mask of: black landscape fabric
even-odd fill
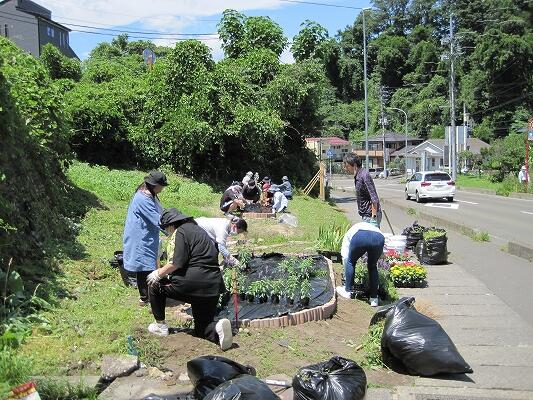
[[[267,303],[259,303],[256,297],[253,303],[246,300],[238,300],[239,309],[238,316],[239,320],[246,319],[258,319],[285,315],[305,309],[323,305],[330,301],[334,295],[334,289],[331,281],[328,264],[326,260],[323,256],[318,255],[316,256],[310,256],[316,265],[327,272],[324,277],[315,277],[310,280],[311,286],[309,305],[303,306],[299,298],[295,299],[293,304],[288,304],[286,298],[282,298],[279,303],[273,303],[270,298]],[[251,280],[270,279],[276,279],[281,276],[278,266],[286,257],[282,254],[276,253],[269,253],[259,257],[253,257],[249,263],[249,271],[246,273]],[[227,318],[231,321],[235,320],[234,303],[234,297],[232,294],[229,301],[220,311],[217,318]]]

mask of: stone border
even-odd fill
[[[275,212],[269,213],[261,213],[247,212],[243,212],[242,214],[242,218],[245,219],[261,219],[276,218],[276,214]]]
[[[335,279],[332,262],[329,258],[324,257],[328,264],[331,282],[333,286],[333,298],[327,303],[310,309],[306,309],[286,315],[278,317],[249,320],[249,319],[240,320],[239,327],[266,328],[275,328],[291,326],[313,321],[324,320],[331,317],[334,313],[336,309],[337,301],[335,291]]]

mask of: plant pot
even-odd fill
[[[245,301],[246,299],[246,293],[239,293],[239,297],[240,301]]]
[[[305,297],[300,300],[300,304],[305,307],[307,307],[309,305],[310,299],[309,297]]]
[[[286,298],[286,303],[290,305],[294,304],[294,299],[289,297]]]
[[[250,294],[247,294],[246,297],[247,301],[252,302],[254,302],[255,296]]]
[[[262,303],[266,303],[268,300],[268,296],[266,295],[261,296],[259,298],[259,302]]]
[[[277,294],[272,294],[271,297],[271,302],[274,304],[278,304],[280,300],[280,296]]]
[[[318,250],[317,252],[325,257],[330,259],[333,262],[341,262],[342,260],[342,258],[340,252],[327,250]]]

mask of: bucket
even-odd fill
[[[390,236],[385,238],[385,243],[384,250],[386,251],[393,250],[399,253],[403,253],[405,250],[407,237],[404,235],[392,235]]]

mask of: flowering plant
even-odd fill
[[[417,263],[410,261],[398,263],[390,267],[390,277],[396,287],[414,287],[419,286],[423,284],[427,276],[427,270],[423,267]]]
[[[400,253],[392,249],[389,249],[385,254],[385,258],[391,265],[400,262],[409,261],[409,256],[407,252]]]

